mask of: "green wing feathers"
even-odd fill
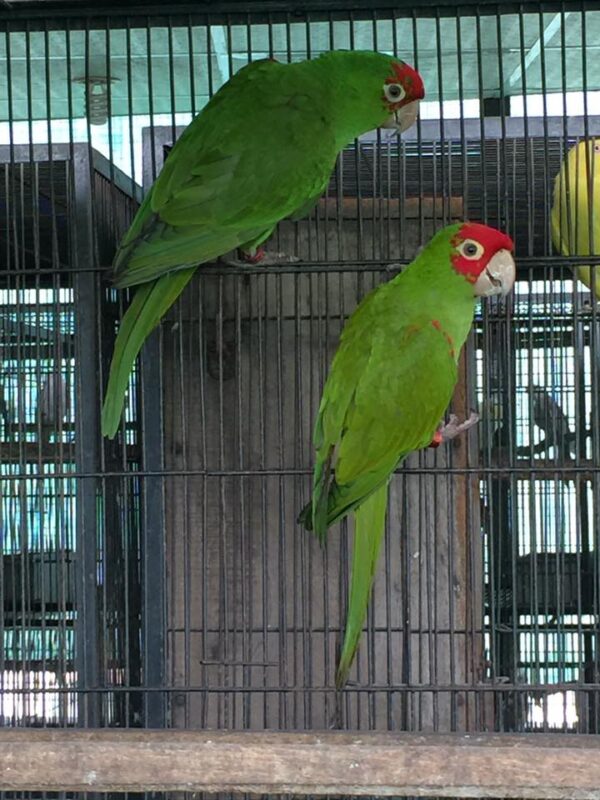
[[[154,280],[168,273],[172,273],[180,269],[214,260],[220,256],[263,234],[268,235],[271,229],[245,229],[237,230],[190,226],[175,228],[168,226],[156,219],[146,237],[142,237],[131,247],[126,266],[121,270],[115,271],[115,285],[120,289]]]
[[[371,594],[381,546],[384,536],[388,494],[389,478],[359,506],[354,511],[355,526],[351,578],[345,634],[336,676],[336,688],[342,688],[346,682],[349,670],[354,659],[361,635]]]
[[[316,452],[312,500],[301,512],[299,519],[308,529],[313,531],[323,545],[326,539],[327,529],[341,514],[346,505],[340,502],[340,488],[335,481],[334,470],[336,459],[336,449],[342,437],[347,413],[357,386],[357,380],[369,357],[371,346],[369,339],[363,335],[363,329],[370,315],[369,303],[367,298],[348,322],[342,334],[339,347],[332,364],[330,374],[324,389],[313,434],[313,442]]]
[[[168,274],[157,280],[143,285],[137,290],[131,303],[122,319],[115,344],[101,420],[102,434],[110,438],[114,437],[118,428],[130,375],[139,352],[144,342],[153,329],[158,325],[162,317],[181,293],[195,272],[195,267]]]
[[[314,72],[312,65],[284,65],[265,59],[239,70],[215,95],[179,137],[121,243],[114,261],[114,285],[119,288],[141,285],[118,333],[102,417],[103,433],[115,435],[131,368],[144,340],[188,282],[195,268],[240,247],[256,246],[268,238],[280,220],[316,201],[327,183],[340,147],[328,115],[331,106],[317,74],[308,85],[306,75]]]
[[[456,379],[456,363],[449,357],[447,345],[437,346],[442,339],[429,322],[406,324],[401,306],[393,315],[386,315],[386,308],[393,285],[387,284],[369,295],[348,322],[345,328],[324,389],[313,436],[316,452],[311,513],[305,508],[299,518],[324,543],[329,527],[359,505],[384,483],[399,463],[400,455],[427,445],[449,401]],[[432,373],[442,381],[442,392],[429,392]],[[423,374],[422,363],[431,364],[431,373]]]

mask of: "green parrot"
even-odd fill
[[[508,293],[516,277],[510,237],[494,229],[478,223],[461,223],[442,228],[404,271],[367,295],[347,321],[325,385],[314,430],[315,462],[312,501],[303,510],[298,519],[324,543],[328,527],[354,512],[354,544],[346,630],[335,682],[340,689],[345,683],[360,639],[384,532],[390,476],[409,453],[429,445],[436,445],[476,422],[477,417],[459,426],[453,420],[451,433],[437,430],[455,389],[460,352],[471,327],[477,297]]]
[[[555,249],[566,256],[600,255],[600,139],[590,139],[581,141],[571,148],[555,180],[551,224],[552,239]],[[575,268],[576,276],[591,290],[591,266],[581,266]],[[600,266],[595,266],[593,295],[600,300]]]
[[[270,59],[256,61],[241,69],[218,91],[178,139],[122,241],[114,259],[114,284],[122,288],[141,284],[122,320],[116,341],[102,414],[102,434],[113,438],[118,427],[131,370],[143,342],[186,286],[199,264],[209,262],[239,247],[254,262],[265,257],[260,247],[283,218],[305,214],[325,190],[339,152],[353,139],[374,128],[386,127],[402,131],[414,124],[424,92],[422,78],[412,67],[395,57],[368,51],[334,51],[314,59],[286,65]]]

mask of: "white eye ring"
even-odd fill
[[[401,102],[406,97],[406,92],[402,85],[398,83],[386,83],[383,88],[384,96],[388,102],[393,104]]]
[[[470,239],[465,239],[457,248],[458,251],[462,256],[468,260],[479,260],[483,254],[484,250],[483,246],[477,241]]]
[[[596,153],[600,153],[600,142],[596,142],[594,145],[594,152]]]

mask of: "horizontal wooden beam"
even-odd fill
[[[403,795],[459,797],[554,798],[600,799],[600,736],[553,734],[470,734],[348,733],[343,732],[301,733],[146,730],[71,730],[1,729],[0,734],[0,790],[27,791],[235,791],[265,794],[310,794]]]

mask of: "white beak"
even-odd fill
[[[414,100],[409,103],[398,110],[393,112],[382,126],[384,128],[393,128],[400,132],[404,131],[411,127],[416,121],[418,115],[419,105],[419,100]]]
[[[480,297],[486,297],[500,294],[505,296],[510,291],[514,283],[516,275],[516,269],[514,260],[510,252],[505,249],[501,249],[492,258],[485,269],[479,276],[474,286],[474,295]]]

